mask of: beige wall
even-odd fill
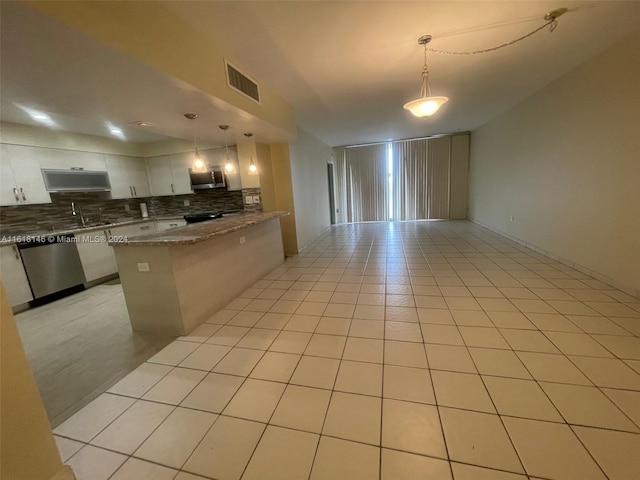
[[[327,164],[332,152],[331,147],[307,132],[298,128],[297,139],[289,144],[291,167],[291,172],[296,218],[296,226],[298,250],[302,250],[330,226],[330,221]]]
[[[470,195],[470,218],[609,279],[609,283],[636,293],[640,291],[640,95],[640,31],[609,48],[472,133],[471,142]]]
[[[269,145],[256,143],[255,148],[259,164],[259,168],[258,172],[263,206],[264,211],[278,211],[275,193],[275,189],[272,164],[271,159],[271,149]]]
[[[10,306],[5,294],[4,286],[0,286],[0,369],[0,478],[10,480],[52,479],[70,480],[75,478],[70,468],[63,465],[55,443],[49,422],[24,351]]]
[[[261,190],[263,196],[263,206],[266,211],[276,210],[289,212],[289,215],[281,218],[281,222],[283,239],[284,250],[285,254],[293,255],[298,253],[298,244],[296,224],[298,220],[297,215],[297,210],[294,205],[294,200],[289,145],[286,143],[270,144],[270,154],[271,180],[267,179],[263,185],[262,180],[263,176],[261,172]],[[264,189],[272,180],[273,190],[270,185],[267,190],[267,195],[265,198]],[[267,198],[269,203],[264,203]]]
[[[237,146],[238,158],[240,174],[243,188],[261,188],[259,172],[261,171],[260,159],[258,157],[258,153],[255,141],[248,141],[246,142],[239,142]],[[258,174],[253,174],[249,173],[249,167],[252,159],[258,168]],[[266,154],[268,157],[268,148]]]
[[[165,73],[180,79],[209,94],[252,115],[268,122],[290,134],[295,134],[295,122],[293,108],[281,97],[266,85],[260,84],[261,105],[227,87],[224,59],[228,59],[242,70],[242,65],[230,58],[216,45],[172,12],[170,3],[140,1],[118,2],[101,1],[89,2],[65,2],[33,1],[28,3],[38,10],[60,20],[128,53],[139,60],[152,66]],[[207,2],[194,2],[193,8],[206,8]]]

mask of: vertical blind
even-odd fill
[[[384,221],[389,220],[389,211],[387,153],[387,146],[382,144],[345,149],[345,170],[347,190],[346,200],[347,204],[347,222],[375,221]]]
[[[465,219],[467,215],[467,198],[469,134],[460,134],[426,139],[416,139],[373,145],[334,149],[335,171],[336,220],[340,222],[435,219]]]
[[[392,202],[393,220],[412,220],[428,218],[428,174],[427,161],[428,139],[413,140],[401,141],[392,143]]]

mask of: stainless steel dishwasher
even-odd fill
[[[34,298],[37,299],[84,284],[85,278],[77,248],[74,235],[46,235],[48,236],[32,237],[30,241],[17,244]]]

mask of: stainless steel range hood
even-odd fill
[[[88,171],[84,170],[42,169],[45,184],[47,191],[54,192],[79,191],[106,191],[111,190],[111,187],[108,172],[104,171]]]

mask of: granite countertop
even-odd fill
[[[183,215],[171,215],[169,216],[161,216],[145,218],[130,219],[108,223],[92,225],[85,227],[65,228],[53,230],[45,230],[26,233],[22,234],[0,235],[0,246],[9,245],[20,242],[26,241],[27,237],[42,237],[75,234],[81,234],[93,232],[101,230],[107,230],[113,228],[141,223],[168,220],[183,219]]]
[[[112,246],[156,246],[189,245],[205,241],[215,236],[219,236],[240,230],[283,216],[289,215],[289,212],[277,211],[275,212],[257,212],[236,214],[208,221],[192,224],[153,234],[120,239],[113,239],[108,244]]]

